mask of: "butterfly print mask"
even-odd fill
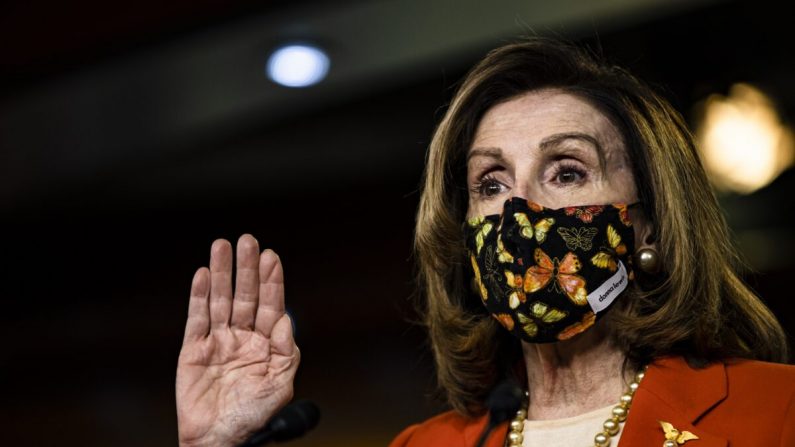
[[[502,214],[473,217],[464,225],[469,258],[468,265],[474,293],[499,323],[522,340],[533,343],[549,343],[568,339],[592,327],[626,289],[634,277],[631,255],[634,251],[634,233],[625,204],[596,205],[550,210],[525,199],[515,197],[506,201]]]

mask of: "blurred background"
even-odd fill
[[[413,323],[414,266],[411,255],[412,230],[426,145],[461,76],[490,49],[525,34],[557,35],[582,42],[655,85],[687,117],[702,143],[704,155],[738,244],[751,268],[746,278],[793,334],[792,279],[795,275],[795,249],[791,122],[795,105],[792,18],[777,1],[565,0],[555,1],[396,0],[364,1],[141,0],[134,2],[8,0],[0,16],[0,219],[3,234],[0,328],[4,348],[0,360],[2,445],[128,446],[177,444],[173,383],[193,271],[208,262],[210,243],[220,237],[234,240],[247,231],[280,254],[286,270],[288,308],[294,316],[303,359],[296,381],[296,397],[316,400],[323,412],[319,427],[292,446],[383,446],[401,429],[445,408],[433,397],[433,367],[422,330]],[[268,59],[289,43],[315,46],[285,66]]]

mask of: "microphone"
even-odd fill
[[[309,400],[299,400],[290,403],[278,412],[265,426],[265,427],[252,435],[242,444],[238,447],[258,447],[272,441],[281,442],[291,440],[301,436],[315,427],[319,421],[320,415],[319,409],[315,403]]]
[[[521,388],[513,380],[505,380],[494,388],[485,402],[489,412],[489,420],[487,425],[484,429],[476,445],[478,447],[482,447],[487,440],[492,430],[498,425],[512,418],[522,405],[524,394]]]

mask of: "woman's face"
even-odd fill
[[[486,112],[479,124],[467,159],[467,181],[469,192],[467,217],[500,213],[506,198],[522,197],[553,209],[571,206],[637,202],[637,193],[631,165],[624,142],[614,125],[596,108],[576,96],[552,88],[527,93],[493,107]]]

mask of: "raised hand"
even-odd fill
[[[177,367],[176,388],[179,440],[181,446],[233,446],[239,444],[260,427],[293,397],[293,377],[299,364],[299,351],[293,339],[291,322],[284,309],[284,283],[282,266],[277,255],[269,249],[260,254],[257,241],[250,235],[244,235],[238,240],[236,279],[233,299],[232,280],[232,246],[227,240],[219,239],[212,244],[210,268],[202,267],[194,275],[184,339]]]

